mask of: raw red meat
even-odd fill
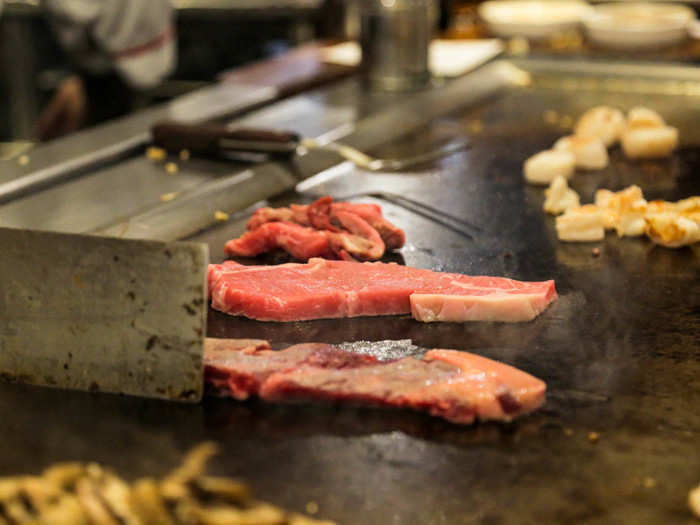
[[[280,351],[271,350],[267,341],[251,340],[206,339],[204,358],[206,382],[219,393],[242,400],[255,395],[269,401],[318,400],[340,401],[420,410],[456,423],[468,424],[476,420],[508,420],[536,409],[544,403],[546,385],[541,380],[507,365],[469,353],[452,350],[429,350],[422,359],[410,357],[389,361],[380,361],[372,356],[350,352],[325,344],[313,343],[295,345]]]
[[[322,197],[310,205],[292,205],[288,208],[259,208],[247,223],[247,232],[242,236],[227,243],[224,249],[228,254],[242,256],[253,256],[277,248],[283,248],[296,258],[306,260],[312,257],[371,260],[378,260],[384,253],[385,249],[396,249],[404,245],[405,233],[383,217],[380,206],[374,204],[336,203],[329,197]],[[314,240],[306,247],[298,241],[304,237]],[[321,249],[322,237],[325,237],[325,247]]]
[[[289,263],[275,266],[243,266],[231,261],[209,266],[209,288],[213,308],[228,313],[265,321],[292,321],[328,318],[405,314],[410,312],[419,321],[527,321],[533,319],[557,297],[553,281],[537,282],[522,282],[500,277],[470,276],[412,268],[391,263],[365,263],[312,259],[306,264]]]
[[[253,257],[280,247],[295,258],[304,260],[314,257],[322,257],[330,252],[329,238],[327,232],[301,226],[293,223],[275,222],[271,222],[263,224],[255,230],[246,233],[238,239],[234,239],[227,242],[224,249],[226,253],[244,257]]]
[[[292,222],[271,222],[263,223],[254,230],[247,232],[239,238],[228,241],[224,247],[225,253],[238,256],[251,257],[279,248],[283,249],[297,259],[306,260],[314,257],[339,258],[349,260],[356,258],[374,260],[381,258],[385,250],[385,245],[377,231],[356,214],[343,211],[338,211],[335,217],[345,230],[329,225],[329,229],[317,229],[301,226]]]

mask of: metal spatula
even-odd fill
[[[350,146],[336,142],[321,142],[312,138],[304,138],[293,132],[246,128],[233,129],[217,124],[190,125],[173,122],[162,122],[154,126],[152,130],[153,144],[172,152],[187,150],[194,154],[209,156],[225,156],[238,153],[261,153],[284,157],[299,153],[301,149],[319,149],[332,151],[363,169],[371,171],[400,171],[412,166],[434,160],[452,152],[467,148],[468,144],[467,140],[459,139],[431,151],[402,159],[380,159],[374,158]]]
[[[208,245],[191,243],[168,243],[0,228],[2,290],[0,294],[0,379],[65,388],[111,392],[188,401],[200,400],[203,388],[202,357],[207,307],[206,274],[208,259]]]

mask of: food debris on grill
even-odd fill
[[[151,160],[158,161],[164,160],[166,158],[167,154],[165,150],[161,148],[151,146],[147,148],[146,153],[146,157]]]
[[[688,503],[691,510],[695,515],[696,517],[700,518],[700,484],[698,486],[691,490],[688,495]]]
[[[160,200],[163,202],[168,202],[173,200],[177,197],[178,193],[179,192],[172,192],[168,193],[165,193],[160,196]]]
[[[642,482],[644,487],[648,489],[651,489],[656,487],[657,483],[655,479],[651,477],[647,476],[643,478]]]
[[[204,472],[207,461],[218,452],[214,443],[202,443],[187,454],[182,465],[162,479],[144,478],[129,484],[109,469],[94,463],[59,463],[48,468],[39,476],[25,475],[0,479],[0,523],[19,525],[334,525],[334,521],[322,521],[288,511],[254,499],[247,485],[239,481],[227,478],[206,476]],[[314,514],[319,509],[317,504],[312,509]]]

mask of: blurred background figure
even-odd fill
[[[2,146],[46,140],[126,114],[153,104],[166,101],[215,81],[219,74],[253,61],[271,57],[316,38],[339,38],[344,34],[344,0],[0,0],[0,159]]]
[[[174,16],[170,0],[45,0],[40,5],[70,67],[70,71],[59,74],[61,78],[43,79],[54,84],[53,94],[41,111],[34,132],[38,140],[47,140],[76,130],[83,126],[125,114],[131,109],[138,94],[159,84],[175,67],[176,60]]]

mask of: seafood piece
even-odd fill
[[[688,495],[688,503],[693,513],[700,519],[700,484],[698,486],[691,490]]]
[[[618,109],[606,106],[597,106],[586,111],[579,119],[574,129],[574,134],[583,137],[596,137],[600,139],[606,147],[612,146],[619,140],[625,125],[625,119],[623,113]]]
[[[580,201],[579,196],[576,191],[568,187],[567,180],[563,177],[559,176],[553,180],[549,188],[545,190],[546,198],[544,204],[544,210],[549,214],[558,215],[566,211],[567,209],[580,206]]]
[[[526,160],[524,164],[524,174],[526,181],[532,184],[547,185],[559,175],[567,179],[573,175],[575,167],[575,155],[568,151],[556,150],[547,150],[538,153]]]
[[[674,213],[678,213],[678,203],[676,203],[660,200],[648,201],[645,213],[646,216],[662,213],[667,213],[669,212]]]
[[[603,239],[605,234],[603,214],[596,206],[591,204],[569,209],[562,215],[556,218],[556,229],[559,240],[578,242],[585,242],[598,241]]]
[[[648,128],[665,127],[666,124],[663,118],[655,111],[648,108],[638,106],[631,109],[628,113],[626,124],[626,128],[627,130],[635,128]]]
[[[647,209],[647,202],[643,197],[642,190],[636,184],[617,192],[613,192],[603,189],[597,191],[595,197],[595,205],[601,210],[605,229],[615,229],[619,236],[639,236],[644,234],[645,230],[644,216]]]
[[[669,157],[678,145],[678,129],[668,126],[662,127],[649,127],[633,128],[626,130],[622,137],[622,147],[627,157],[635,159],[651,159]]]
[[[646,234],[653,242],[667,247],[674,248],[688,245],[700,241],[700,225],[693,220],[673,212],[665,212],[652,215],[645,217]]]
[[[676,209],[681,215],[685,217],[693,220],[700,225],[700,196],[695,196],[678,201],[675,205]]]
[[[576,167],[591,170],[597,170],[605,168],[609,163],[608,153],[605,144],[597,137],[587,137],[572,135],[560,138],[554,145],[553,150],[562,150],[571,152],[575,158]]]

